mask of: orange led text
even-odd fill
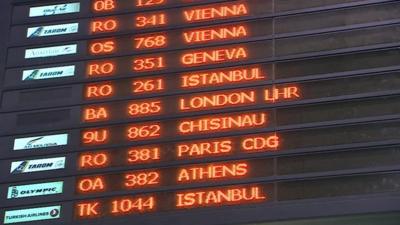
[[[114,215],[121,215],[140,212],[151,211],[155,209],[156,207],[155,197],[151,196],[149,197],[128,197],[115,200],[111,201],[110,213]]]
[[[100,107],[93,106],[89,107],[84,107],[83,112],[83,120],[86,122],[92,122],[103,121],[108,120],[110,116],[107,108],[102,106]]]
[[[116,0],[96,0],[92,3],[92,7],[95,12],[99,12],[114,11],[112,10],[116,9]]]
[[[103,168],[108,166],[110,162],[110,157],[108,152],[93,152],[91,153],[84,153],[80,154],[78,161],[79,163],[79,169],[84,169],[99,168]]]
[[[166,0],[136,0],[136,6],[139,7],[149,7],[158,5],[162,5],[166,3]]]
[[[134,93],[140,93],[157,92],[161,91],[165,89],[164,83],[164,79],[162,78],[155,78],[153,79],[137,79],[133,80],[132,84],[132,88]]]
[[[108,61],[104,62],[100,62],[98,63],[94,62],[88,63],[87,68],[87,75],[90,77],[94,77],[109,76],[114,74],[116,67],[115,63],[111,61]]]
[[[200,72],[195,72],[181,75],[181,82],[180,86],[183,88],[191,88],[209,86],[214,85],[212,86],[217,86],[227,84],[243,83],[244,82],[263,80],[267,78],[263,73],[261,68],[257,66],[248,66],[250,67],[228,69],[220,70],[216,70]]]
[[[179,158],[185,158],[206,156],[219,155],[228,154],[232,152],[233,148],[233,144],[231,140],[217,140],[213,141],[205,141],[201,142],[185,143],[181,143],[176,146],[177,156]]]
[[[167,24],[167,17],[165,13],[159,13],[155,14],[146,14],[138,16],[137,15],[135,25],[138,29],[139,28],[155,27],[165,25]]]
[[[109,130],[107,129],[98,129],[96,130],[88,130],[83,132],[82,135],[82,143],[87,145],[91,144],[90,145],[104,144],[108,142],[109,138]]]
[[[116,41],[114,40],[101,40],[99,41],[94,41],[90,43],[89,44],[89,50],[90,54],[95,55],[105,54],[109,54],[115,52],[116,50]]]
[[[197,119],[190,119],[181,121],[178,125],[178,129],[179,133],[184,134],[203,133],[203,132],[232,130],[239,129],[259,127],[265,126],[267,123],[267,113],[246,113],[232,116],[218,116],[208,117]]]
[[[223,178],[228,178],[241,177],[247,175],[249,170],[247,163],[229,163],[224,164],[219,164],[204,166],[199,166],[193,167],[183,168],[178,171],[177,182],[186,182],[199,181],[216,179]]]
[[[277,135],[268,135],[264,136],[260,135],[260,136],[247,137],[241,142],[242,148],[245,151],[268,151],[275,150],[279,147],[280,143],[279,138]]]
[[[165,60],[163,56],[158,56],[160,57],[149,57],[137,58],[133,60],[133,70],[136,71],[144,71],[159,70],[165,68]]]
[[[127,162],[130,164],[134,164],[151,162],[156,161],[161,159],[160,154],[160,147],[144,147],[140,148],[133,148],[128,150],[127,158]]]
[[[246,105],[251,104],[256,102],[256,91],[241,91],[239,92],[235,91],[230,93],[212,94],[193,96],[185,98],[179,98],[179,110],[183,111],[194,110],[206,110],[212,108],[220,107],[235,106]]]
[[[284,87],[278,88],[274,87],[266,89],[265,90],[265,101],[270,102],[274,102],[279,100],[283,100],[296,99],[300,98],[300,89],[297,87],[293,86],[291,87]]]
[[[78,186],[78,191],[81,193],[98,192],[105,191],[105,181],[103,177],[94,177],[90,178],[82,178],[77,180]]]
[[[92,202],[78,203],[76,206],[76,213],[77,217],[84,218],[92,218],[96,217],[101,216],[100,211],[100,202],[96,201],[90,201]]]
[[[155,171],[152,171],[148,172],[143,172],[129,173],[125,175],[125,179],[124,186],[127,188],[138,188],[151,186],[158,185],[160,182],[160,176],[159,172]]]
[[[195,30],[185,31],[183,33],[183,40],[187,43],[200,43],[213,41],[218,40],[224,40],[235,39],[239,38],[246,37],[248,36],[248,32],[246,27],[243,25],[237,25],[233,26],[229,26],[216,28],[211,28]]]
[[[259,202],[264,201],[268,198],[263,192],[263,188],[258,186],[249,186],[251,187],[235,188],[223,188],[211,190],[202,190],[190,192],[176,193],[176,208],[187,208],[204,207],[224,205],[241,204],[245,204],[253,202]]]
[[[128,112],[129,116],[135,117],[136,116],[149,116],[153,115],[160,114],[162,110],[162,102],[159,100],[152,100],[154,101],[134,102],[129,104],[128,107]]]
[[[98,84],[90,84],[86,86],[85,87],[85,95],[86,99],[97,99],[102,98],[109,97],[113,96],[114,92],[114,87],[112,84],[108,83],[102,83]]]
[[[142,36],[134,38],[134,48],[137,49],[148,49],[157,48],[166,47],[167,43],[167,36],[164,34],[151,34],[153,35]]]
[[[118,21],[115,19],[98,19],[100,20],[95,20],[90,22],[91,31],[94,35],[94,33],[99,33],[112,32],[117,30],[118,26]]]
[[[211,50],[200,50],[188,53],[182,55],[181,59],[181,63],[186,66],[192,66],[204,64],[220,63],[241,60],[248,58],[248,54],[247,50],[243,47],[229,47],[231,48],[226,48]]]
[[[245,4],[241,3],[242,4],[237,4],[223,5],[215,7],[208,7],[210,6],[203,7],[199,7],[194,9],[184,10],[183,13],[185,20],[189,22],[196,22],[214,19],[221,19],[234,17],[247,15],[249,13],[248,10],[247,6]]]
[[[130,140],[138,140],[156,138],[160,136],[161,136],[161,125],[158,123],[152,123],[154,124],[138,125],[128,127],[127,132],[127,138]]]

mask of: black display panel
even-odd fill
[[[268,223],[283,220],[399,211],[400,131],[400,49],[400,3],[388,0],[211,0],[99,0],[49,1],[17,0],[3,3],[0,11],[7,19],[0,23],[1,36],[0,65],[4,77],[0,81],[0,214],[2,224],[119,225],[125,224],[156,225],[222,225]]]
[[[128,111],[132,104],[145,104],[144,102],[155,102],[157,110],[153,115],[162,115],[218,109],[259,105],[261,107],[268,107],[285,104],[297,104],[303,102],[317,101],[323,98],[329,97],[333,100],[358,95],[368,96],[391,93],[395,93],[398,86],[399,78],[398,72],[381,73],[338,78],[334,78],[315,81],[304,81],[285,83],[280,84],[279,79],[273,79],[270,73],[271,65],[254,65],[246,67],[239,67],[222,70],[213,70],[202,73],[184,73],[178,76],[153,76],[104,82],[92,83],[83,86],[83,91],[81,85],[67,86],[54,88],[34,89],[23,91],[15,91],[5,92],[3,97],[4,101],[3,112],[19,109],[38,109],[50,106],[69,106],[71,101],[85,105],[81,107],[83,111],[89,112],[92,103],[98,102],[110,113],[103,120],[118,119],[123,119],[129,116]],[[110,95],[102,95],[99,90],[106,87],[113,90]],[[140,113],[132,116],[138,118],[152,115]],[[83,121],[91,122],[90,118],[86,119],[83,115]],[[250,85],[255,86],[251,88],[242,88]],[[216,89],[226,89],[222,91],[213,91]],[[268,84],[264,86],[258,86],[263,83]],[[124,114],[114,113],[126,111]],[[354,87],[355,82],[360,84]],[[197,94],[189,94],[195,91]],[[114,102],[104,102],[110,100]]]

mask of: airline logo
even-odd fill
[[[39,69],[29,70],[24,70],[22,76],[22,81],[33,80],[37,80],[48,79],[64,77],[74,76],[75,74],[75,65],[70,65],[72,66],[55,67]]]
[[[63,192],[63,181],[58,181],[60,182],[52,182],[33,184],[28,185],[10,186],[8,189],[7,199],[24,198],[28,197],[39,196],[50,195],[59,194]]]
[[[68,134],[55,134],[53,135],[49,135],[30,137],[22,138],[18,138],[14,140],[14,146],[13,150],[22,150],[39,148],[43,148],[59,146],[67,145],[68,143]]]
[[[51,5],[35,7],[31,7],[29,13],[29,17],[34,17],[47,16],[58,15],[63,14],[76,13],[80,11],[80,3],[66,3],[68,4],[63,4]]]
[[[61,205],[57,205],[55,206],[41,207],[24,209],[14,210],[10,210],[5,212],[4,220],[4,224],[9,224],[25,222],[47,220],[60,218],[61,210]]]
[[[25,59],[36,58],[47,57],[51,57],[65,55],[76,54],[77,52],[77,44],[69,44],[71,45],[67,45],[48,47],[30,49],[26,49],[25,52]]]
[[[48,36],[54,36],[67,34],[78,33],[79,23],[70,23],[68,24],[52,25],[48,26],[44,26],[34,27],[28,28],[27,33],[27,38],[43,37]]]
[[[55,158],[40,159],[34,160],[27,160],[12,162],[10,170],[11,175],[12,174],[29,173],[34,172],[45,171],[63,169],[65,168],[65,164],[66,158],[64,157],[59,157]]]

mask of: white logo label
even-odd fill
[[[27,29],[27,38],[41,37],[50,36],[62,35],[67,34],[76,33],[78,32],[79,24],[77,23],[68,23],[70,24],[65,24],[46,26],[32,27]]]
[[[36,7],[32,7],[30,8],[29,17],[33,17],[46,16],[56,15],[72,13],[76,13],[80,11],[80,3],[69,3],[65,4],[61,4],[44,6]]]
[[[27,160],[12,162],[10,170],[10,173],[13,174],[26,173],[44,171],[54,170],[61,169],[65,168],[65,162],[66,158],[64,157],[59,157],[55,158],[40,159],[34,160]]]
[[[38,148],[42,148],[60,146],[69,144],[68,143],[68,134],[56,134],[54,135],[37,136],[33,137],[19,138],[14,140],[14,150],[22,150]]]
[[[77,44],[69,44],[71,45],[67,45],[48,47],[30,49],[26,49],[25,52],[25,59],[34,58],[47,57],[51,57],[63,55],[76,54],[77,52]]]
[[[75,75],[75,67],[73,64],[72,66],[56,67],[39,69],[29,70],[23,70],[22,81],[33,80],[50,79],[55,78],[73,76]]]
[[[62,206],[59,205],[55,206],[42,207],[14,210],[10,210],[5,212],[4,220],[4,224],[19,223],[21,222],[36,221],[54,219],[60,218],[61,211],[61,207]]]
[[[22,198],[36,196],[51,195],[58,194],[63,192],[63,181],[58,181],[60,182],[54,182],[42,183],[26,185],[14,186],[10,186],[8,189],[7,199]]]

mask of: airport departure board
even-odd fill
[[[3,224],[116,225],[224,225],[341,215],[400,211],[400,2],[391,0],[39,0],[1,1],[1,67],[0,92],[0,220]]]

